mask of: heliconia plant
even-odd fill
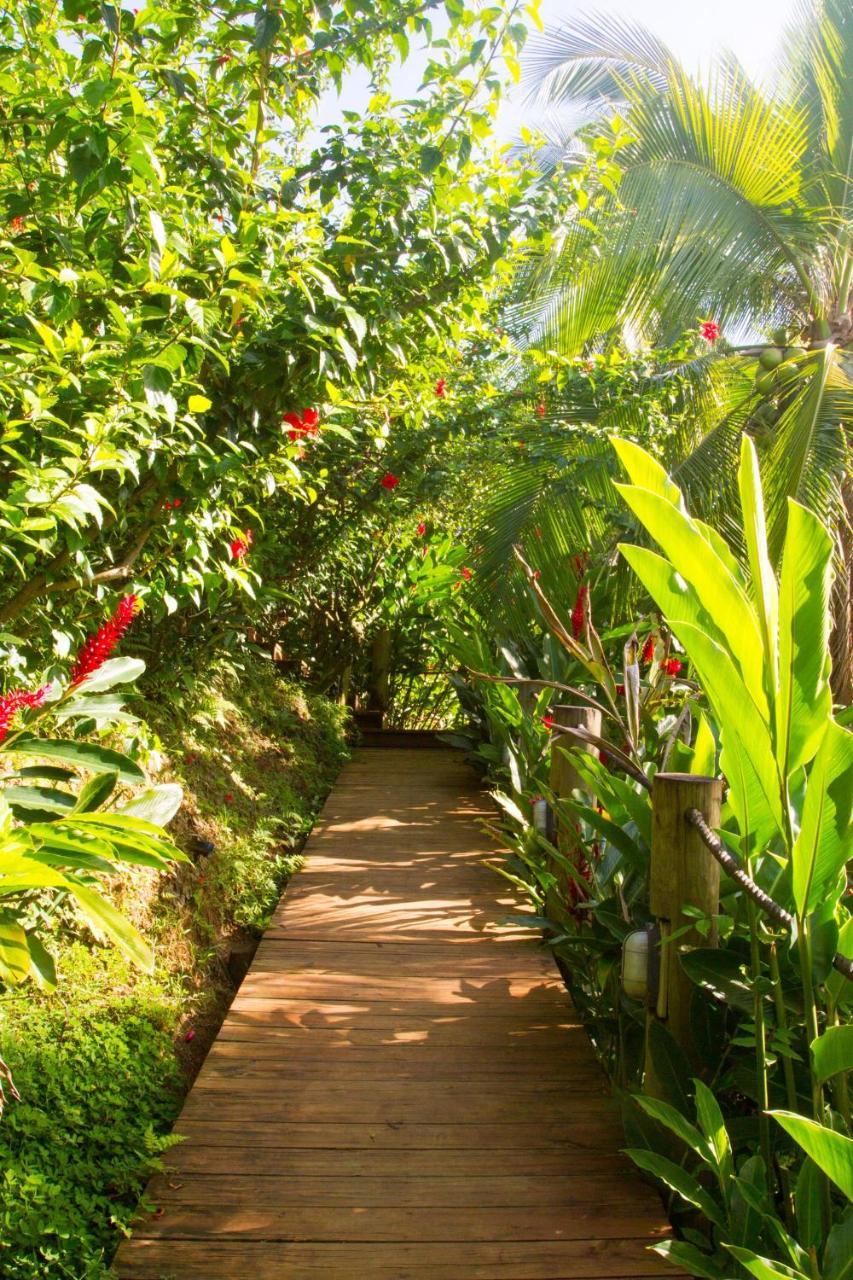
[[[815,514],[791,499],[778,580],[768,551],[759,466],[752,441],[743,437],[738,478],[749,574],[744,572],[720,534],[687,512],[680,490],[650,455],[627,440],[612,441],[631,483],[616,486],[639,522],[664,553],[629,543],[619,547],[685,651],[703,689],[720,738],[720,768],[729,787],[720,837],[738,853],[749,876],[788,912],[793,924],[788,941],[798,963],[806,1041],[796,1050],[786,1046],[785,1081],[789,1110],[770,1111],[765,996],[772,991],[781,1023],[788,998],[779,979],[775,938],[766,973],[761,951],[770,934],[759,926],[759,907],[747,899],[762,1156],[767,1170],[779,1131],[770,1127],[770,1114],[808,1156],[797,1226],[814,1249],[809,1276],[845,1274],[824,1257],[824,1271],[818,1271],[820,1246],[827,1255],[832,1209],[830,1184],[849,1195],[853,1186],[853,1142],[841,1131],[851,1123],[845,1076],[853,1066],[853,1041],[848,1028],[834,1026],[842,994],[831,962],[837,950],[850,955],[850,914],[845,904],[853,799],[853,735],[833,714],[830,686],[829,611],[833,548],[829,534]],[[794,1270],[777,1268],[741,1249],[737,1259],[752,1274],[767,1278],[804,1274],[802,1257]],[[800,1114],[800,1097],[790,1059],[792,1052],[808,1063],[810,1118]],[[830,1107],[823,1088],[833,1078],[835,1108]]]

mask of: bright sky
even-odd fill
[[[698,3],[693,0],[561,0],[543,0],[541,13],[546,27],[555,27],[579,14],[597,11],[627,15],[649,27],[661,36],[691,71],[705,67],[717,51],[728,48],[735,53],[750,74],[757,79],[765,78],[771,66],[780,36],[792,18],[796,0],[715,0],[711,3]],[[347,78],[340,100],[334,91],[325,96],[320,109],[320,124],[337,122],[341,108],[362,110],[369,95],[367,76],[354,75]],[[522,94],[518,90],[510,94],[501,111],[498,130],[506,139],[515,136],[519,122],[530,118],[530,109],[521,105]],[[412,95],[422,62],[416,54],[393,77],[392,94],[403,97]]]

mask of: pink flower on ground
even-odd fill
[[[142,607],[142,602],[137,594],[131,593],[122,598],[114,614],[99,630],[95,635],[88,638],[79,653],[71,670],[71,684],[76,684],[100,668],[116,647]]]

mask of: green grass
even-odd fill
[[[60,977],[59,992],[47,997],[30,988],[0,994],[0,1054],[10,1066],[23,1101],[10,1104],[0,1124],[0,1275],[7,1280],[105,1280],[120,1235],[129,1229],[143,1186],[172,1142],[167,1133],[179,1109],[187,1080],[213,1036],[231,993],[225,963],[231,945],[262,931],[298,858],[299,847],[346,754],[343,713],[337,707],[277,678],[270,664],[258,664],[195,689],[177,714],[155,688],[136,713],[145,716],[131,742],[157,780],[178,779],[185,787],[185,805],[172,827],[178,843],[187,848],[195,836],[211,841],[216,851],[160,878],[145,870],[130,870],[116,891],[117,900],[156,946],[155,974],[139,974],[114,950],[70,940],[68,917],[59,912],[55,925]]]

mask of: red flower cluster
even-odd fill
[[[447,383],[444,377],[438,379],[435,388],[435,395],[439,398],[444,398],[447,393]]]
[[[460,569],[460,573],[462,577],[466,582],[471,580],[472,576],[472,570],[469,568],[464,566]]]
[[[421,537],[425,536],[427,531],[427,527],[425,522],[420,522],[417,527],[417,534]]]
[[[136,594],[131,593],[122,598],[114,614],[98,631],[95,635],[88,638],[79,652],[71,671],[71,684],[75,685],[100,668],[116,647],[142,607],[142,602]]]
[[[580,638],[584,627],[585,613],[585,606],[588,594],[588,587],[582,583],[579,587],[576,599],[571,616],[571,622],[573,635],[575,639]]]
[[[13,217],[9,225],[10,233],[13,235],[21,234],[25,229],[25,219],[21,216]]]
[[[284,414],[282,421],[289,425],[288,438],[293,442],[309,437],[313,437],[318,434],[319,426],[319,413],[315,408],[303,409],[301,416],[292,412]]]
[[[549,730],[553,729],[554,722],[554,718],[552,714],[548,713],[542,716],[542,723],[545,728]]]
[[[537,404],[535,411],[537,416],[541,418],[545,416],[546,408],[544,403],[541,402]]]
[[[24,708],[35,708],[42,704],[51,686],[45,685],[35,691],[20,689],[11,690],[8,694],[0,695],[0,743],[4,740],[17,713]]]
[[[715,321],[705,321],[700,324],[699,332],[701,337],[710,343],[714,341],[720,336],[720,327]]]
[[[389,491],[393,490],[399,483],[399,477],[388,471],[381,479],[381,483],[382,487]]]
[[[648,666],[654,659],[656,638],[653,634],[646,639],[641,655],[641,661]]]
[[[248,554],[250,548],[254,541],[254,536],[252,530],[246,530],[242,537],[232,540],[229,547],[232,559],[242,561]]]
[[[616,692],[618,696],[625,696],[625,684],[616,684]]]
[[[174,510],[179,509],[182,505],[183,500],[180,497],[172,500],[164,500],[163,506],[165,510]]]
[[[677,676],[681,671],[683,665],[681,661],[676,658],[668,658],[663,664],[663,668],[667,675],[672,676]]]

